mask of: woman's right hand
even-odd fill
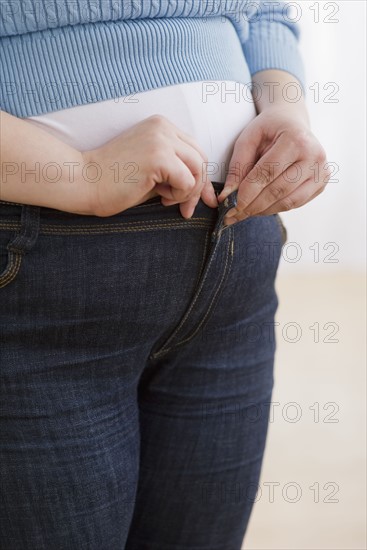
[[[206,168],[208,160],[205,154],[196,143],[194,139],[180,130],[166,118],[160,115],[153,115],[130,128],[99,148],[82,153],[85,164],[91,163],[89,170],[97,169],[100,176],[93,185],[91,193],[93,214],[100,217],[107,217],[139,204],[157,195],[162,196],[162,204],[170,204],[180,203],[180,210],[183,217],[187,218],[191,217],[200,198],[210,207],[217,207],[218,205],[214,189],[207,175]]]

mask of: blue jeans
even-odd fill
[[[184,220],[177,205],[164,207],[159,196],[108,218],[72,214],[48,208],[0,202],[0,336],[1,340],[0,449],[0,548],[6,550],[240,550],[256,495],[266,437],[273,382],[274,320],[277,304],[274,282],[284,240],[281,221],[277,215],[250,218],[229,226],[223,226],[223,216],[236,202],[236,190],[217,208],[210,208],[200,201],[191,220]],[[224,184],[213,183],[218,193]]]

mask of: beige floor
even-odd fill
[[[363,276],[354,274],[336,275],[315,276],[279,275],[277,284],[279,300],[277,336],[278,346],[276,359],[273,410],[260,482],[260,492],[253,510],[243,548],[254,550],[352,550],[367,548],[365,528],[366,502],[365,447],[366,408],[365,346],[365,285]],[[274,487],[274,497],[270,498],[270,486]]]

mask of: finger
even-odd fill
[[[190,144],[180,140],[176,140],[178,141],[174,145],[174,149],[176,154],[190,169],[193,173],[202,176],[202,180],[203,186],[206,180],[207,170],[208,158],[203,151],[199,147],[199,150]]]
[[[212,184],[209,178],[207,176],[204,186],[199,194],[194,194],[189,200],[184,203],[181,203],[180,208],[181,214],[186,218],[190,218],[193,214],[198,203],[201,197],[208,206],[217,207],[218,205],[214,189]]]
[[[208,178],[207,182],[204,186],[200,196],[195,205],[196,206],[198,201],[201,198],[206,205],[214,208],[218,207],[218,203],[214,188],[209,178]],[[178,203],[179,201],[174,200],[165,198],[162,198],[161,203],[165,206],[170,206]],[[186,203],[181,203],[184,204]]]
[[[306,204],[323,192],[327,183],[317,184],[310,178],[288,196],[277,202],[259,213],[258,215],[270,215],[275,213],[288,211],[292,209],[298,208]]]
[[[161,203],[165,206],[169,206],[175,204],[180,203],[180,210],[183,217],[190,218],[193,214],[201,195],[203,187],[206,185],[206,189],[204,193],[204,198],[214,206],[218,206],[213,186],[206,175],[204,182],[202,180],[200,155],[193,149],[185,144],[184,147],[180,147],[178,152],[177,161],[189,171],[195,183],[188,188],[183,188],[182,183],[178,179],[176,182],[172,176],[168,176],[168,182],[158,183],[155,186],[155,190],[162,198]],[[177,180],[177,173],[175,175]]]
[[[326,184],[310,196],[305,193],[303,197],[299,197],[299,203],[296,198],[290,198],[296,205],[292,208],[298,208],[303,206],[314,199],[324,191]],[[285,207],[280,200],[279,204],[274,204],[269,208],[257,214],[259,216],[266,216],[276,214],[276,213],[289,210],[289,208]],[[239,220],[232,217],[228,219],[224,218],[224,225],[231,225],[238,222]]]
[[[207,154],[205,152],[199,145],[193,137],[180,130],[177,132],[177,136],[182,140],[182,142],[191,147],[198,152],[201,158],[201,167],[200,172],[201,170],[202,181],[205,186],[206,183],[207,173],[209,162]],[[179,150],[175,152],[183,159]],[[216,200],[216,195],[215,198]],[[216,202],[217,204],[217,199]]]
[[[218,207],[218,202],[216,194],[212,183],[209,178],[208,176],[207,179],[206,183],[205,183],[201,193],[201,198],[206,205],[214,208]]]
[[[304,161],[300,163],[296,162],[291,166],[278,178],[271,184],[265,188],[262,193],[246,208],[248,215],[254,215],[265,210],[275,204],[280,202],[283,198],[287,197],[306,182],[308,186],[312,186],[317,196],[324,188],[329,180],[329,169],[326,165],[317,167],[314,161],[311,166],[310,162]]]
[[[207,156],[205,152],[199,145],[193,137],[180,130],[177,133],[178,138],[191,147],[197,151],[201,157],[203,162],[207,164],[208,160]]]
[[[301,206],[312,200],[312,198],[320,194],[325,187],[327,183],[316,183],[314,179],[310,178],[301,185],[280,200],[270,205],[265,209],[260,211],[256,211],[256,214],[251,215],[270,215],[278,212],[290,210]],[[241,212],[236,215],[231,217],[225,216],[224,221],[225,225],[231,225],[236,222],[241,221],[249,217],[247,213]]]
[[[194,212],[198,202],[200,198],[200,195],[195,195],[187,201],[183,203],[180,203],[180,211],[183,217],[187,219],[191,218]]]
[[[280,136],[276,142],[260,159],[240,184],[238,191],[236,208],[228,212],[228,216],[235,215],[240,212],[244,212],[248,214],[248,206],[266,189],[292,165],[298,160],[298,150],[290,143],[288,138],[284,136]],[[276,183],[268,192],[267,197],[271,196],[271,203],[275,202],[279,197],[272,197],[272,191],[276,192],[278,189],[282,190],[287,182],[280,179],[277,185]]]
[[[173,194],[171,185],[168,183],[157,183],[154,188],[156,192],[158,192],[161,197],[173,203],[177,202],[179,202],[174,199],[173,198]]]
[[[169,199],[162,197],[161,199],[161,203],[165,206],[172,206],[170,205],[178,204],[179,201]]]
[[[267,186],[261,192],[252,202],[248,204],[242,212],[246,214],[246,217],[253,216],[269,207],[283,198],[286,197],[306,181],[309,179],[312,174],[312,170],[307,162],[300,163],[296,162],[289,167],[271,183]],[[231,211],[227,212],[230,216]]]
[[[218,202],[222,202],[230,193],[239,188],[241,182],[251,170],[256,163],[259,155],[258,150],[263,138],[263,131],[261,126],[255,124],[251,124],[241,133],[241,139],[236,141],[234,147],[227,174],[225,184],[221,192],[218,196]]]
[[[195,179],[195,183],[194,187],[190,190],[188,196],[185,198],[189,199],[195,196],[200,198],[201,193],[208,180],[208,177],[205,165],[202,158],[198,152],[194,149],[190,147],[182,142],[182,146],[178,147],[176,150],[176,154],[181,161],[185,163],[185,164],[191,172]]]
[[[165,198],[179,202],[186,201],[191,195],[197,184],[197,179],[184,161],[175,155],[173,155],[165,160],[161,169],[157,170],[157,174],[153,175],[156,182],[154,188],[158,194]]]

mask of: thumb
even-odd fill
[[[201,198],[206,205],[214,208],[218,207],[218,203],[216,194],[213,186],[212,183],[208,177],[207,176],[206,182],[201,192]]]
[[[240,135],[235,143],[233,153],[229,165],[224,186],[221,192],[218,196],[218,202],[220,203],[232,192],[238,189],[242,181],[254,166],[256,164],[258,147],[261,142],[261,129],[254,127],[250,128],[251,123]]]

